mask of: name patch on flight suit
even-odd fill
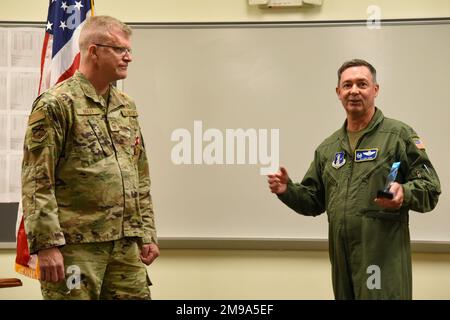
[[[378,149],[376,148],[372,148],[374,149],[359,149],[355,150],[355,162],[358,162],[371,161],[376,159],[378,154]]]
[[[337,152],[334,157],[334,161],[333,159],[332,165],[335,169],[339,169],[341,167],[346,163],[345,156],[345,152],[343,151],[339,152]]]

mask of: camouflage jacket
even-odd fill
[[[78,71],[73,77],[47,91],[36,99],[29,119],[25,138],[22,171],[22,200],[24,212],[24,219],[30,253],[34,253],[42,249],[63,245],[67,243],[82,243],[108,241],[128,237],[141,237],[143,243],[157,243],[151,195],[148,164],[134,101],[111,85],[108,106],[102,96],[97,95],[93,85]]]

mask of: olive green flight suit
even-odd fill
[[[440,182],[419,138],[412,128],[402,122],[384,117],[381,111],[377,108],[374,116],[358,142],[354,154],[350,150],[346,129],[346,124],[319,145],[315,152],[314,160],[301,183],[288,182],[287,191],[279,196],[280,200],[297,212],[303,215],[315,216],[327,211],[329,225],[329,251],[332,268],[332,277],[335,299],[412,299],[412,282],[409,225],[409,210],[424,212],[430,211],[436,206],[440,192]],[[404,202],[399,210],[389,210],[379,207],[374,201],[378,190],[383,190],[393,162],[401,162],[396,181],[402,184],[404,192]]]

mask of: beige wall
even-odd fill
[[[329,261],[326,251],[280,251],[246,250],[163,250],[162,255],[149,269],[151,278],[154,284],[151,290],[154,299],[167,299],[171,300],[184,299],[284,299],[290,300],[303,299],[333,299]],[[413,290],[415,299],[450,299],[450,254],[413,254]],[[39,283],[16,274],[13,272],[14,252],[10,250],[0,251],[0,277],[19,277],[25,285],[21,287],[0,289],[0,299],[40,299]]]
[[[96,13],[112,15],[126,22],[199,22],[210,21],[214,22],[221,21],[257,21],[318,20],[367,19],[367,8],[371,5],[379,5],[383,19],[406,18],[450,17],[450,1],[446,0],[360,0],[323,0],[323,6],[317,9],[260,9],[254,6],[247,6],[248,0],[131,0],[127,1],[119,0],[95,0]],[[27,0],[23,1],[11,0],[2,0],[0,15],[0,21],[42,21],[46,19],[48,0]],[[25,4],[28,10],[22,10]]]
[[[280,251],[258,250],[186,250],[162,249],[162,255],[149,269],[154,285],[152,290],[154,299],[332,299],[330,267],[327,253],[323,251]],[[172,22],[265,21],[367,19],[366,9],[370,5],[379,5],[383,19],[402,18],[450,17],[450,1],[446,0],[378,0],[325,0],[322,8],[309,10],[301,9],[284,9],[264,10],[247,6],[247,0],[132,0],[125,2],[121,0],[96,0],[96,13],[113,15],[127,22]],[[450,254],[413,254],[414,299],[450,299]],[[0,299],[40,299],[39,283],[16,274],[13,269],[15,253],[11,250],[0,250],[0,278],[17,277],[23,280],[24,287],[0,289]],[[0,21],[44,21],[46,16],[48,0],[30,0],[26,1],[2,0],[2,9],[0,13]],[[27,10],[23,10],[23,5],[27,5]]]

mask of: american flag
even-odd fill
[[[41,58],[41,76],[39,93],[62,81],[72,76],[77,69],[79,65],[80,58],[78,40],[80,31],[86,19],[89,15],[93,15],[93,0],[63,0],[50,0],[46,26],[46,30]]]
[[[78,68],[80,60],[79,46],[78,42],[80,31],[87,17],[94,15],[94,0],[49,0],[48,16],[45,28],[45,35],[41,58],[41,74],[39,86],[39,94],[56,84],[72,76]],[[20,222],[17,234],[16,263],[15,268],[17,272],[32,278],[39,279],[39,269],[36,255],[30,255],[29,253],[21,206],[19,206],[18,220]]]

